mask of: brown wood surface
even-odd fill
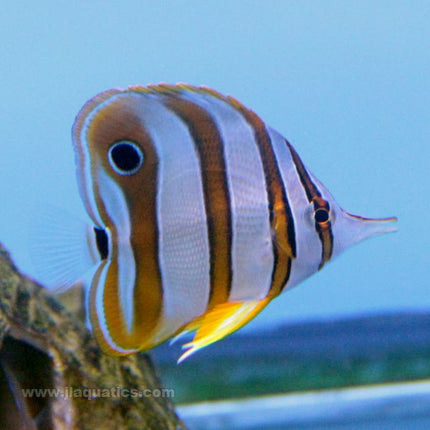
[[[160,392],[163,388],[148,355],[139,354],[121,358],[110,357],[102,353],[84,323],[79,300],[79,289],[67,298],[50,295],[46,290],[18,272],[5,249],[0,244],[0,429],[158,429],[185,429],[175,413],[172,401],[175,392]],[[22,390],[27,388],[46,389],[59,389],[61,394],[30,398],[25,396]],[[72,296],[78,297],[78,307],[70,305]],[[136,390],[133,395],[121,395],[125,390]]]

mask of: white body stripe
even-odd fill
[[[100,328],[103,334],[104,339],[112,349],[121,353],[132,353],[137,351],[133,349],[124,349],[118,346],[112,339],[110,335],[109,330],[106,323],[106,319],[104,311],[103,298],[104,289],[106,281],[107,273],[109,269],[110,261],[107,261],[101,269],[101,273],[99,277],[99,281],[97,285],[92,285],[92,288],[96,288],[95,299],[95,307]]]
[[[315,228],[312,214],[313,208],[309,203],[308,199],[297,172],[290,152],[285,140],[279,133],[272,129],[268,128],[274,150],[283,181],[286,187],[286,193],[293,214],[296,240],[296,258],[292,260],[292,264],[290,278],[284,291],[293,287],[317,271],[321,260],[321,254],[322,250],[320,240]]]
[[[130,241],[131,227],[128,209],[122,190],[112,178],[101,167],[97,167],[97,180],[99,184],[100,196],[102,200],[106,211],[113,224],[116,228],[117,233],[115,238],[110,238],[112,244],[113,239],[117,245],[118,280],[120,304],[124,315],[127,329],[131,332],[134,316],[134,291],[136,279],[136,268],[135,259]],[[111,250],[109,250],[108,259],[111,260]]]
[[[159,159],[157,209],[159,232],[159,259],[163,288],[163,305],[162,314],[155,338],[156,342],[171,334],[186,323],[205,312],[209,296],[209,248],[204,199],[199,163],[192,139],[187,128],[178,117],[161,103],[159,97],[148,97],[142,106],[141,121],[155,145]]]
[[[188,93],[186,98],[206,109],[214,119],[224,144],[224,155],[226,163],[227,179],[231,200],[232,216],[232,283],[229,301],[238,301],[263,299],[267,294],[270,288],[274,261],[272,245],[272,239],[268,207],[268,198],[266,188],[264,170],[255,139],[253,130],[240,113],[230,105],[209,95],[197,95]]]

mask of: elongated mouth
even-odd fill
[[[377,235],[394,232],[398,230],[397,223],[398,219],[397,217],[375,218],[369,218],[352,214],[345,212],[348,217],[359,222],[361,227],[362,231],[363,238],[371,237]]]
[[[346,214],[351,217],[354,218],[364,221],[369,221],[393,223],[398,221],[398,218],[394,216],[395,217],[377,218],[369,218],[357,215],[355,215],[345,211]]]

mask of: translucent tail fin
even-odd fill
[[[93,228],[88,223],[65,211],[54,207],[49,207],[38,212],[36,220],[30,224],[29,239],[29,249],[35,278],[46,287],[57,292],[67,289],[83,278],[86,273],[97,264],[99,260]]]

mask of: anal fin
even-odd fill
[[[261,300],[256,300],[236,302],[228,302],[217,305],[212,309],[189,323],[184,329],[185,332],[197,330],[193,340],[183,345],[183,348],[189,348],[178,358],[178,364],[197,351],[221,339],[239,329],[253,319],[270,301],[269,297]]]

